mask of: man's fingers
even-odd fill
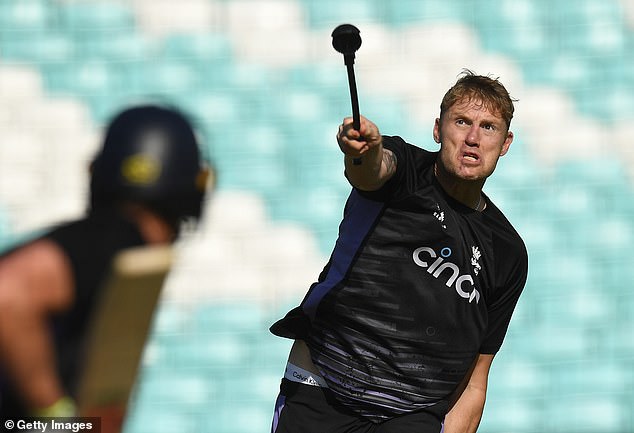
[[[344,126],[349,124],[353,124],[353,118],[351,117],[345,117],[342,122],[342,126],[343,124]]]
[[[360,130],[355,130],[352,117],[345,117],[338,129],[337,138],[338,143],[343,153],[352,156],[359,156],[366,152],[380,142],[380,135],[376,126],[365,117],[361,116]]]
[[[353,129],[352,123],[346,123],[339,126],[339,129],[337,137],[341,141],[345,140],[350,141],[361,141],[360,138],[362,138],[361,134],[357,131]]]
[[[365,152],[368,147],[366,141],[359,140],[360,136],[358,132],[354,130],[350,131],[348,126],[341,125],[339,128],[339,132],[337,135],[337,141],[340,147],[341,151],[345,154],[352,156],[358,156]],[[352,137],[349,135],[355,135]]]

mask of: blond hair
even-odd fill
[[[497,78],[493,78],[489,76],[478,75],[468,69],[464,69],[456,83],[447,91],[442,100],[440,107],[440,117],[455,104],[459,101],[465,100],[470,101],[474,100],[480,102],[483,107],[500,116],[509,128],[514,112],[514,106],[513,102],[518,100],[512,98],[506,89]]]

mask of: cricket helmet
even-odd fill
[[[168,107],[149,105],[144,105],[126,109],[115,116],[108,126],[103,144],[92,164],[90,190],[92,211],[122,202],[135,202],[144,204],[162,216],[174,222],[189,217],[200,218],[203,199],[207,190],[210,171],[202,159],[197,139],[190,121],[179,111]]]

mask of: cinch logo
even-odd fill
[[[432,248],[426,247],[420,247],[413,251],[413,259],[415,264],[423,268],[427,268],[427,272],[435,278],[439,279],[443,274],[443,277],[448,276],[446,283],[447,287],[454,287],[457,293],[463,298],[468,299],[470,304],[474,299],[477,305],[479,301],[481,294],[474,286],[473,278],[469,275],[460,275],[460,268],[455,264],[446,260],[452,253],[451,249],[447,247],[443,248],[440,252],[440,257]],[[435,260],[430,265],[420,257],[424,254]]]

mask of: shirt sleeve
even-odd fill
[[[508,275],[503,284],[498,290],[488,309],[488,323],[487,332],[480,348],[480,353],[485,354],[494,354],[498,352],[501,347],[509,326],[511,318],[524,287],[527,279],[528,267],[528,256],[523,242],[520,240],[521,249],[518,247],[515,256],[519,258],[511,263],[508,270],[497,270],[502,275]],[[514,256],[511,252],[507,250],[505,255],[510,256]]]
[[[421,173],[435,161],[436,155],[406,142],[400,136],[383,136],[383,147],[393,152],[396,157],[396,170],[393,176],[379,189],[375,191],[364,191],[358,190],[362,196],[371,200],[386,202],[392,200],[396,200],[409,194],[417,189],[422,180]]]

